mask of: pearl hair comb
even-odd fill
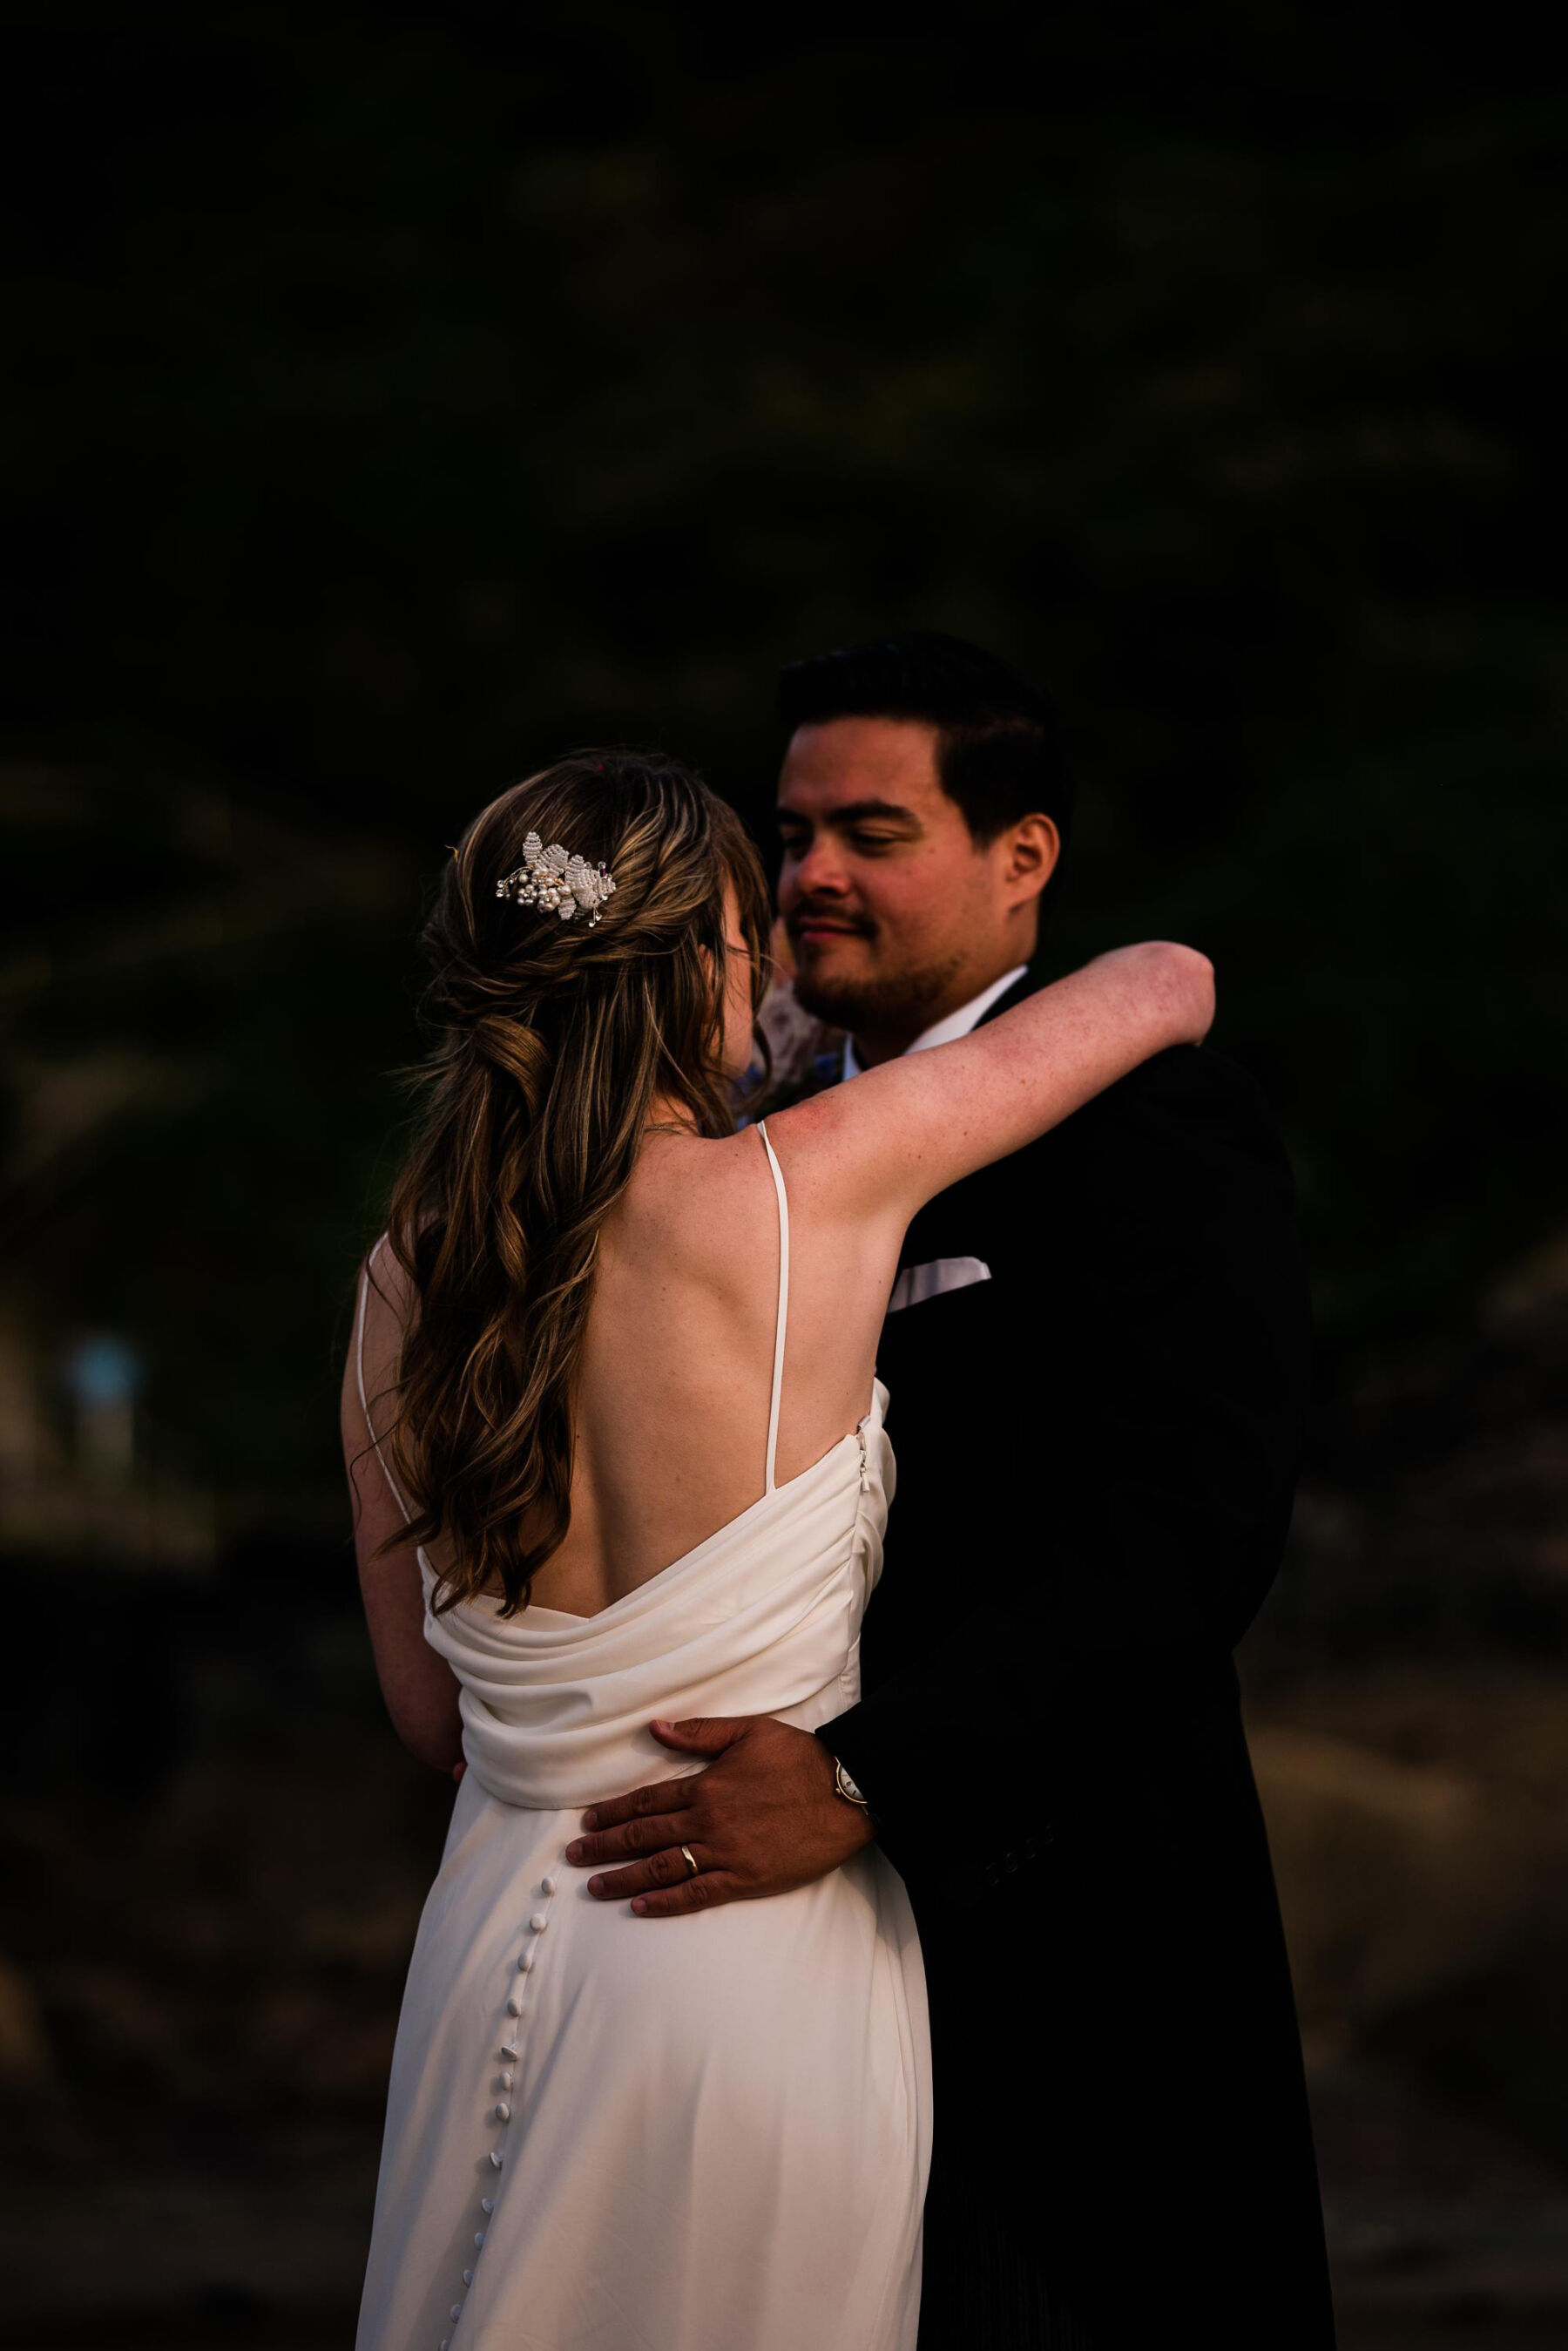
[[[563,921],[570,920],[579,909],[587,914],[589,929],[598,924],[604,901],[614,893],[616,884],[604,862],[594,865],[557,842],[545,847],[538,833],[532,831],[524,837],[523,864],[496,883],[497,898],[514,897],[517,904],[557,912]]]

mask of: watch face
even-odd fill
[[[866,1800],[857,1783],[840,1761],[836,1767],[840,1792],[854,1802],[864,1803]]]

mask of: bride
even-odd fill
[[[1203,1036],[1213,1011],[1210,967],[1196,952],[1157,943],[1108,954],[959,1041],[895,1061],[740,1132],[731,1105],[766,980],[769,902],[759,860],[732,810],[673,762],[609,751],[566,758],[500,795],[465,831],[426,930],[433,1033],[423,1121],[363,1274],[342,1410],[363,1591],[380,1683],[396,1729],[417,1757],[461,1776],[450,1834],[417,1934],[396,2046],[358,2351],[914,2351],[931,2111],[923,1970],[906,1892],[825,1761],[824,1798],[849,1824],[843,1866],[784,1896],[653,1924],[593,1896],[562,1858],[587,1807],[671,1766],[652,1719],[766,1713],[809,1731],[856,1702],[860,1619],[877,1576],[895,1472],[874,1356],[906,1224],[934,1193],[1034,1138],[1154,1051]],[[972,1458],[977,1562],[983,1560],[988,1458],[978,1397]]]

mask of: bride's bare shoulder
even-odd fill
[[[727,1239],[742,1250],[775,1216],[773,1187],[763,1146],[753,1127],[715,1139],[656,1134],[648,1138],[614,1222],[616,1240],[623,1249],[674,1250],[712,1260]]]
[[[842,1186],[851,1151],[864,1147],[863,1127],[869,1123],[859,1113],[876,1099],[877,1088],[854,1099],[851,1086],[836,1084],[767,1117],[767,1130],[786,1177],[790,1192],[803,1206],[829,1204]]]

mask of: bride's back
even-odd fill
[[[790,1257],[774,1476],[781,1486],[821,1458],[865,1414],[874,1374],[876,1340],[898,1247],[890,1219],[880,1233],[824,1216],[810,1123],[791,1113],[774,1125],[784,1196],[784,1217],[762,1133],[750,1128],[722,1141],[655,1133],[647,1139],[628,1187],[604,1222],[574,1392],[571,1515],[565,1539],[533,1578],[535,1605],[591,1617],[670,1565],[757,1500],[763,1491],[780,1288],[780,1232],[787,1217]],[[375,1423],[387,1420],[408,1301],[384,1246],[366,1308],[365,1364]],[[441,1573],[454,1563],[440,1541],[426,1554]]]
[[[763,1493],[779,1290],[780,1214],[763,1137],[747,1130],[726,1141],[650,1135],[628,1190],[604,1226],[575,1400],[576,1462],[568,1536],[534,1581],[538,1603],[587,1615],[644,1582],[747,1508]],[[865,1413],[871,1383],[881,1293],[830,1329],[822,1312],[822,1240],[800,1200],[794,1208],[775,1476],[780,1484],[817,1458]]]

